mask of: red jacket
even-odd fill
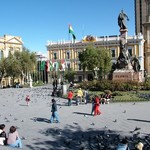
[[[68,93],[68,97],[66,98],[71,99],[73,98],[73,92],[69,91]]]

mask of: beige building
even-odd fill
[[[14,51],[22,51],[23,45],[23,43],[21,37],[17,36],[7,35],[2,36],[4,37],[0,37],[0,59],[3,57],[8,57],[9,52],[11,52],[13,55]],[[3,79],[2,81],[2,85],[4,86],[11,85],[11,80],[9,77],[7,80]]]
[[[150,0],[135,0],[135,28],[136,34],[141,33],[143,34],[145,42],[144,51],[144,58],[145,70],[147,71],[149,78],[150,76]]]
[[[83,39],[80,41],[76,41],[75,43],[71,41],[66,41],[52,42],[52,41],[47,43],[48,59],[52,61],[54,67],[57,62],[61,62],[64,63],[65,61],[65,67],[67,68],[71,68],[76,71],[77,71],[76,80],[78,81],[82,81],[83,79],[83,72],[78,58],[78,54],[86,48],[87,46],[92,44],[93,46],[98,47],[104,47],[111,50],[112,54],[112,63],[115,63],[117,58],[118,58],[120,51],[120,45],[119,40],[120,42],[120,37],[116,35],[117,36],[103,36],[99,37],[87,36]],[[140,62],[141,67],[141,71],[144,71],[144,39],[142,35],[143,34],[139,34],[135,36],[128,36],[127,39],[128,46],[127,47],[129,52],[131,56],[137,56]],[[90,80],[91,76],[90,72],[87,72],[86,77],[86,79]]]

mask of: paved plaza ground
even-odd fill
[[[23,144],[23,150],[67,150],[72,149],[76,150],[85,149],[85,150],[92,149],[101,149],[97,147],[104,147],[100,145],[102,140],[106,137],[105,141],[108,145],[112,145],[112,148],[106,148],[109,149],[115,149],[115,146],[120,139],[125,136],[129,137],[138,136],[138,140],[145,140],[141,138],[150,134],[150,119],[149,115],[150,109],[150,102],[122,103],[113,103],[102,105],[100,107],[102,114],[99,116],[91,116],[91,103],[86,104],[80,104],[78,107],[74,104],[70,107],[67,106],[67,100],[62,98],[56,98],[58,106],[58,111],[60,118],[60,123],[56,123],[50,124],[49,120],[51,113],[51,98],[52,86],[48,85],[43,87],[29,88],[20,88],[0,89],[0,100],[1,104],[0,113],[0,123],[5,123],[7,133],[11,125],[17,126],[19,134]],[[25,98],[28,93],[31,98],[31,102],[29,106],[26,105]],[[0,149],[5,150],[13,149],[6,146],[1,146]],[[137,132],[134,130],[138,128]]]

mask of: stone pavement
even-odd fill
[[[0,99],[1,103],[0,116],[0,123],[4,123],[6,126],[6,131],[8,131],[11,125],[17,126],[19,134],[22,140],[24,150],[67,150],[72,149],[76,150],[85,149],[85,150],[92,149],[115,149],[118,143],[123,137],[127,136],[129,139],[129,145],[133,148],[134,144],[140,140],[145,144],[148,145],[149,139],[145,140],[150,133],[150,119],[149,114],[150,102],[123,103],[112,103],[100,106],[102,114],[94,117],[90,115],[92,107],[90,103],[77,106],[74,104],[70,107],[67,106],[67,100],[62,98],[56,98],[58,106],[58,111],[60,118],[60,123],[56,123],[50,124],[49,120],[51,113],[51,95],[52,89],[51,84],[43,87],[29,88],[15,89],[17,88],[4,89],[0,89]],[[28,93],[31,98],[31,102],[29,106],[26,105],[25,98]],[[6,146],[1,146],[2,150],[13,149]],[[107,144],[110,147],[106,147]]]

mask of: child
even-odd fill
[[[98,96],[96,94],[94,104],[94,116],[102,114],[101,113],[99,109],[100,105],[100,100]]]
[[[9,132],[7,142],[8,146],[13,147],[15,147],[22,148],[22,143],[20,137],[19,139],[19,135],[15,126],[11,126]]]
[[[6,125],[2,124],[0,126],[0,145],[6,145],[7,143],[6,132],[3,130],[5,130],[5,126]]]
[[[52,105],[51,110],[52,114],[50,118],[50,123],[54,123],[53,122],[56,117],[56,122],[59,123],[60,121],[59,122],[59,117],[57,111],[57,105],[55,99],[52,99]]]
[[[26,97],[26,101],[28,107],[29,106],[30,98],[28,94]]]

